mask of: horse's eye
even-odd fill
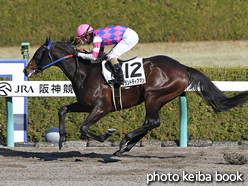
[[[35,56],[38,58],[41,58],[42,54],[41,52],[36,52]]]

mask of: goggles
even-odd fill
[[[80,36],[80,39],[83,45],[84,44],[85,44],[82,38]]]

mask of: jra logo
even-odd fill
[[[7,93],[12,91],[12,88],[10,84],[6,82],[2,82],[1,84],[0,82],[0,96],[6,96],[9,94]]]
[[[29,87],[25,85],[18,85],[17,87],[17,91],[16,89],[15,93],[34,93],[34,91],[32,87],[33,86],[29,86]]]

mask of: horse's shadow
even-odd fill
[[[102,160],[98,160],[98,162],[105,163],[110,163],[113,161],[111,160],[115,160],[112,162],[122,161],[123,160],[127,158],[136,158],[145,159],[143,160],[148,159],[154,158],[157,159],[167,159],[182,158],[186,158],[186,156],[170,156],[166,157],[154,156],[147,156],[149,155],[143,156],[139,156],[124,154],[126,155],[122,155],[122,157],[119,157],[121,158],[111,155],[110,158],[103,159],[103,162]]]
[[[71,158],[72,160],[76,162],[81,162],[85,161],[82,159],[86,158],[95,159],[99,159],[98,162],[103,163],[113,163],[121,161],[126,158],[134,158],[147,159],[151,158],[162,159],[185,158],[187,156],[171,156],[167,157],[155,156],[143,155],[145,156],[138,156],[126,154],[119,158],[120,157],[113,156],[113,154],[109,154],[95,153],[94,152],[83,154],[79,151],[72,151],[62,152],[64,151],[56,152],[37,152],[23,151],[19,151],[12,149],[4,148],[0,148],[0,157],[14,157],[31,158],[35,159],[39,161],[63,161]]]

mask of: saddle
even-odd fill
[[[118,59],[119,62],[122,68],[123,73],[125,82],[124,85],[114,84],[108,84],[108,81],[114,79],[114,73],[113,68],[109,61],[105,59],[102,63],[102,73],[105,79],[107,84],[112,88],[112,93],[113,101],[115,109],[119,111],[120,110],[122,109],[121,92],[121,88],[127,88],[131,86],[135,86],[140,85],[146,83],[145,75],[143,65],[143,59],[141,58],[133,57],[133,58],[126,60],[122,60]]]
[[[105,64],[105,68],[109,71],[111,71],[112,75],[114,74],[112,65],[111,65],[109,61],[108,60]],[[134,57],[130,59],[126,60],[117,59],[121,66],[122,66],[123,63],[126,62],[133,60],[137,58],[137,56]]]

